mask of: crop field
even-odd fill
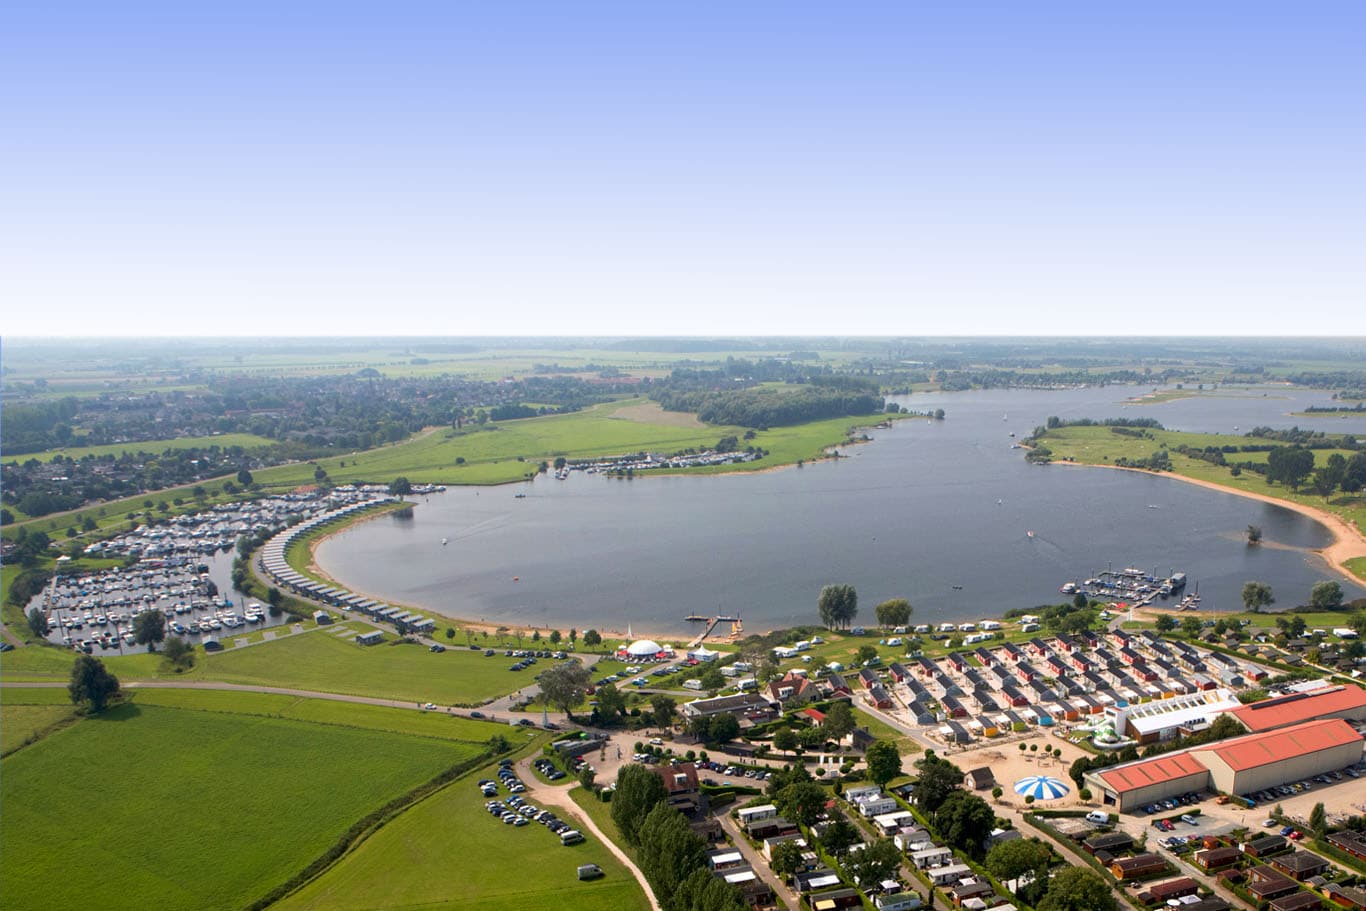
[[[308,865],[358,819],[480,749],[474,745],[340,726],[257,716],[133,703],[82,721],[4,759],[0,787],[5,812],[0,824],[0,883],[7,909],[70,907],[193,909],[240,908]]]
[[[160,453],[170,449],[185,449],[215,446],[222,448],[239,447],[250,449],[276,445],[274,440],[248,433],[229,433],[211,436],[174,438],[127,443],[57,449],[11,457],[4,461],[12,463],[35,459],[45,462],[58,455],[78,460],[86,456],[98,456],[130,454],[139,452]]]
[[[279,908],[293,911],[404,908],[501,910],[511,908],[553,908],[559,911],[633,911],[648,908],[645,895],[626,868],[593,836],[573,847],[561,847],[558,837],[537,823],[523,827],[508,826],[484,811],[484,799],[474,785],[475,778],[494,777],[493,766],[459,780],[406,812],[369,838],[312,883],[280,903]],[[595,881],[579,882],[575,876],[578,864],[597,863],[607,875]],[[413,871],[414,875],[394,875],[396,871]],[[555,810],[562,819],[567,819],[565,811]]]

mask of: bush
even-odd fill
[[[1034,795],[1025,795],[1025,804],[1032,804],[1036,801]]]

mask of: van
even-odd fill
[[[1086,820],[1098,824],[1106,824],[1110,822],[1109,814],[1099,811],[1091,811],[1086,814]]]
[[[565,847],[583,842],[585,839],[581,832],[573,829],[569,829],[560,834],[561,844]]]
[[[579,880],[588,880],[597,878],[604,875],[603,870],[595,864],[580,865],[577,869],[577,876]]]

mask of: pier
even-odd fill
[[[720,615],[710,617],[696,614],[690,614],[683,619],[688,623],[702,623],[706,624],[702,633],[697,636],[688,643],[688,648],[695,648],[711,635],[716,626],[722,623],[728,623],[732,625],[728,638],[732,640],[737,639],[743,631],[742,619],[738,616],[733,617]]]

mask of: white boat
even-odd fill
[[[446,546],[448,542],[447,538],[443,537],[441,541],[442,546]]]

